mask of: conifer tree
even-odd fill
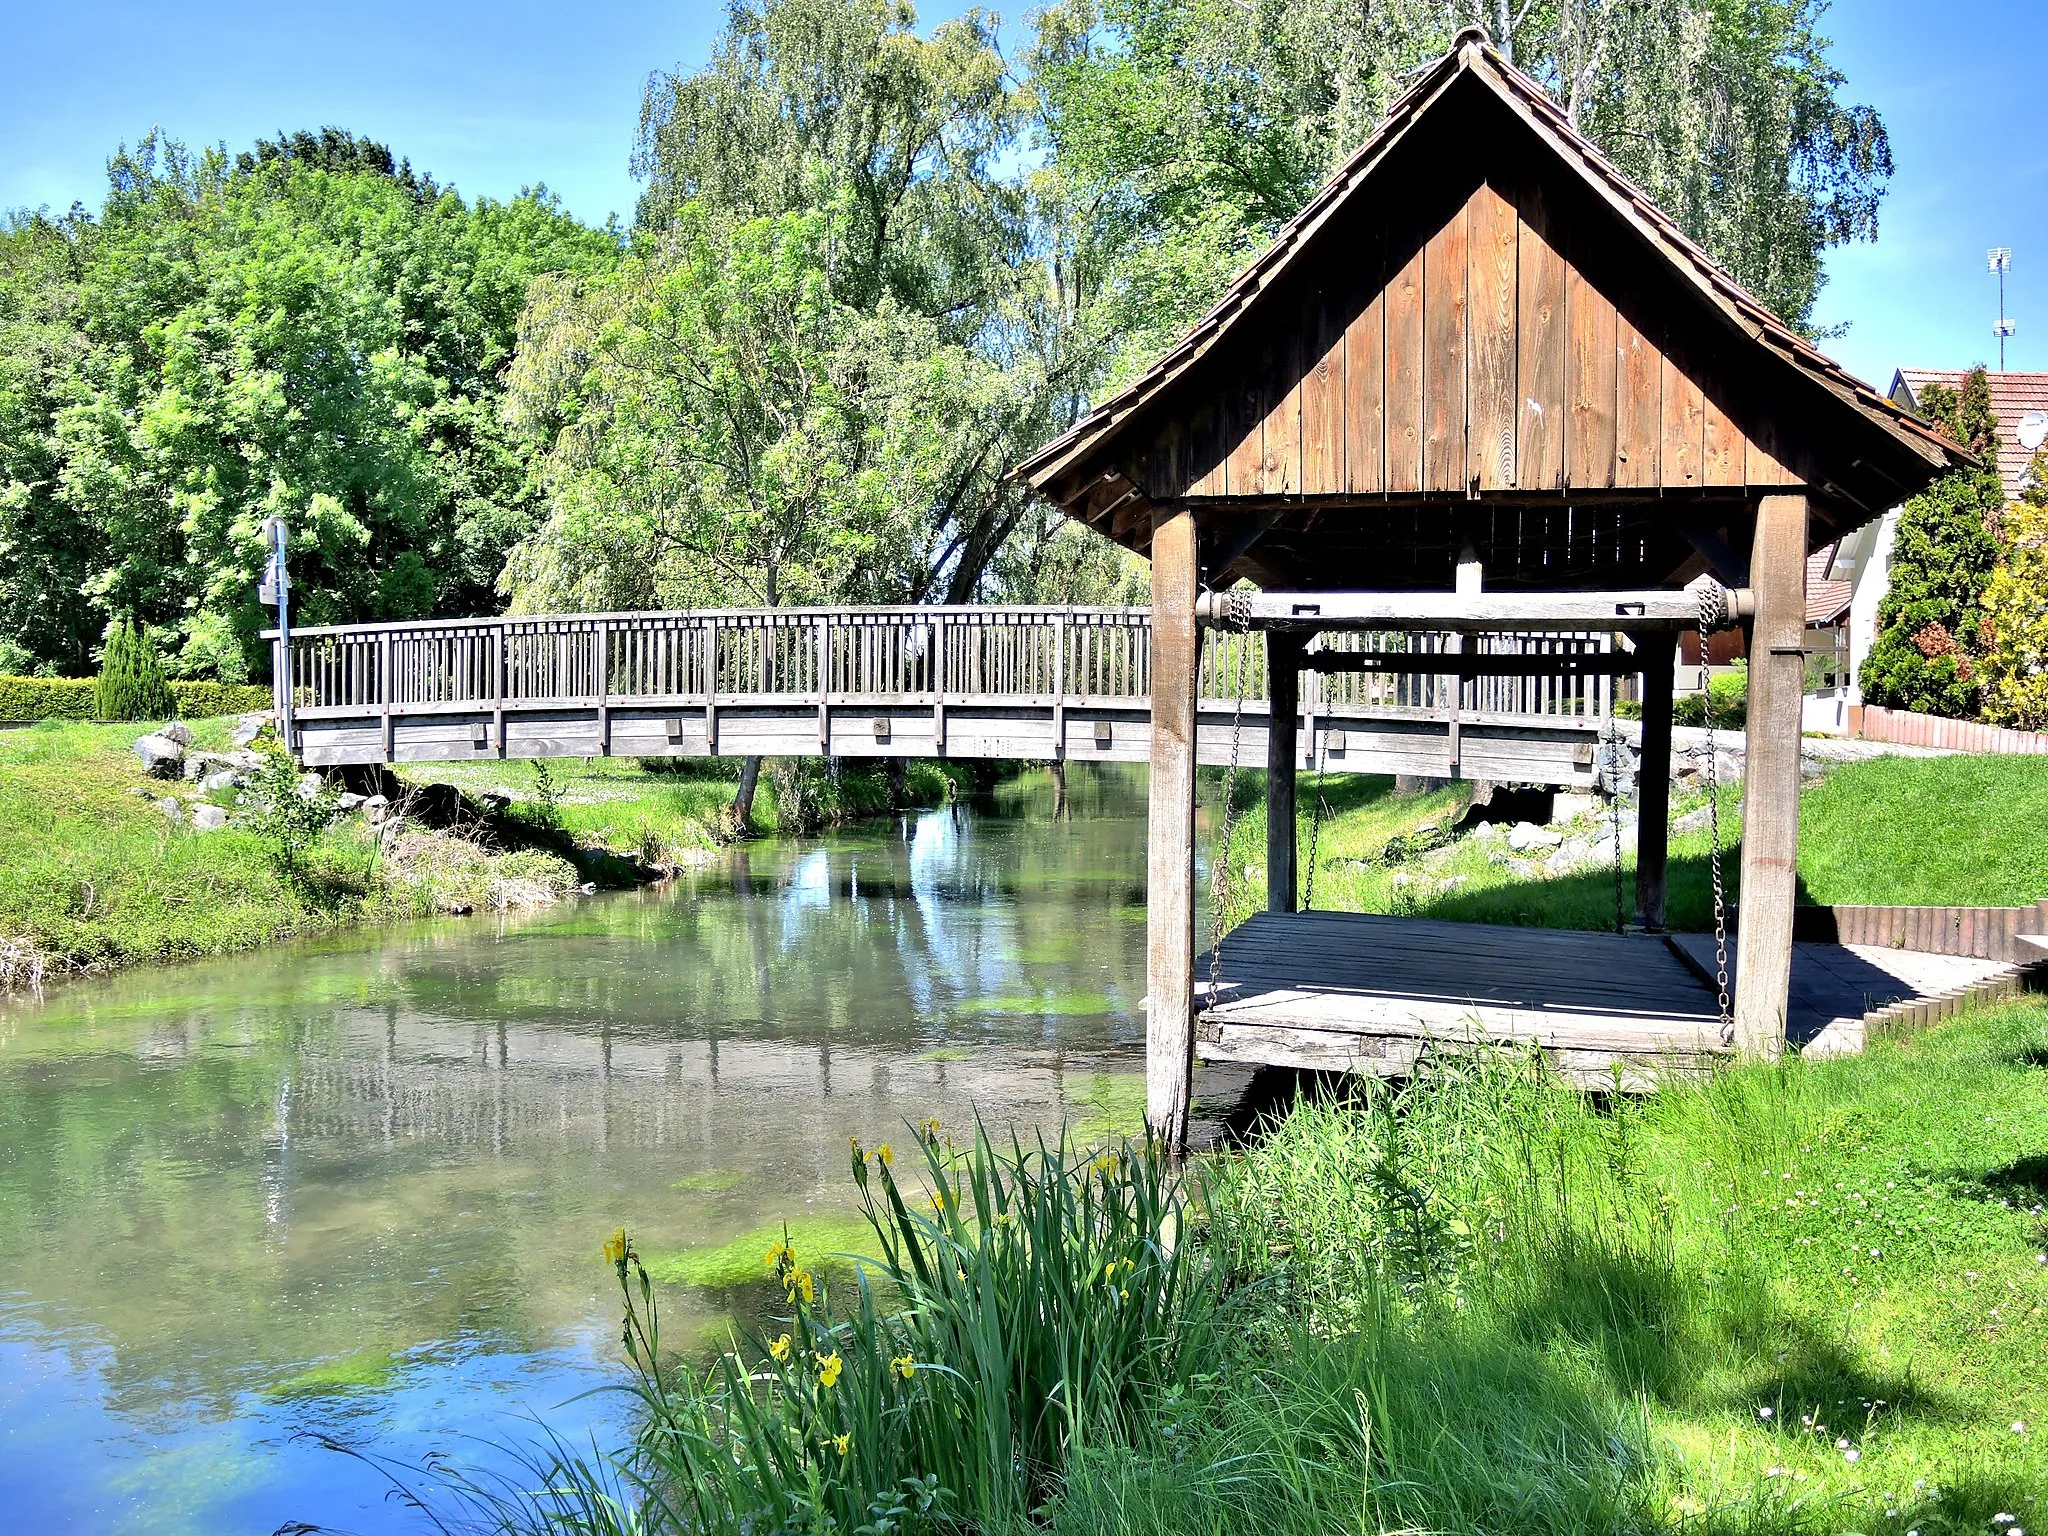
[[[2034,455],[2020,502],[2006,509],[2001,520],[2002,557],[1984,596],[1983,640],[1986,646],[1984,712],[1994,722],[2027,730],[2048,731],[2048,450]]]
[[[177,711],[177,703],[165,676],[160,656],[146,633],[127,617],[117,620],[109,631],[95,688],[95,716],[102,721],[135,721],[173,718]]]
[[[1930,384],[1920,403],[1938,431],[1979,457],[1980,467],[1956,469],[1907,502],[1900,515],[1891,555],[1889,588],[1877,611],[1878,632],[1857,679],[1866,703],[1963,719],[1978,715],[1983,684],[1982,601],[1999,559],[1994,533],[2003,503],[2003,486],[1996,466],[1998,421],[1991,410],[1986,373],[1981,366],[1966,376],[1960,391]]]

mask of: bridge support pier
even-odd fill
[[[1185,1144],[1192,1084],[1193,1047],[1194,921],[1193,848],[1195,812],[1199,643],[1195,612],[1198,576],[1196,522],[1188,508],[1160,508],[1155,511],[1151,551],[1153,599],[1147,913],[1147,1121],[1152,1132],[1176,1155]]]

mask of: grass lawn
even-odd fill
[[[1837,767],[1801,796],[1800,901],[1808,903],[1910,905],[2025,905],[2048,896],[2048,758],[1959,756],[1940,758],[1883,758]],[[1396,798],[1391,777],[1306,775],[1300,783],[1300,865],[1306,882],[1312,837],[1316,842],[1314,904],[1320,908],[1566,928],[1602,928],[1614,921],[1612,866],[1548,878],[1509,858],[1503,845],[1464,838],[1433,860],[1388,861],[1382,856],[1390,840],[1432,821],[1446,827],[1463,814],[1470,794],[1463,784],[1422,796]],[[1232,840],[1233,887],[1228,910],[1238,917],[1265,902],[1263,773],[1239,773],[1237,799],[1242,812]],[[1674,928],[1711,927],[1710,835],[1703,829],[1672,835],[1668,914]],[[1739,899],[1741,796],[1739,788],[1723,792],[1724,873],[1731,901]],[[1633,914],[1633,837],[1624,840],[1623,901]],[[1674,819],[1705,805],[1704,795],[1674,796]],[[1313,831],[1313,809],[1319,788],[1328,807],[1319,835]],[[1220,802],[1221,775],[1203,776],[1208,798]],[[1590,820],[1575,831],[1597,837],[1601,824]]]

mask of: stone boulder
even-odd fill
[[[315,799],[323,790],[325,781],[321,774],[309,771],[303,774],[297,784],[295,792],[300,799],[309,802]]]
[[[193,739],[189,727],[179,721],[172,721],[164,726],[156,733],[177,743],[182,747],[189,747]]]
[[[1507,843],[1510,850],[1518,854],[1525,854],[1535,850],[1547,850],[1559,848],[1564,840],[1561,834],[1525,821],[1516,823],[1508,832]]]
[[[266,712],[245,715],[240,717],[232,737],[232,745],[237,748],[244,748],[249,746],[270,722],[270,715]]]
[[[184,824],[186,817],[183,801],[167,796],[155,801],[156,807],[166,820],[175,825]]]
[[[355,811],[365,804],[366,797],[352,792],[345,792],[338,796],[335,803],[337,812],[347,814]]]
[[[182,772],[184,757],[184,744],[161,732],[154,732],[138,738],[134,744],[134,750],[148,773],[153,777],[167,779],[178,778]]]
[[[206,774],[201,781],[202,788],[209,793],[241,787],[243,781],[240,773],[230,767]]]
[[[191,813],[191,824],[195,830],[202,831],[218,830],[227,827],[229,819],[228,812],[218,805],[203,802],[193,807]]]
[[[360,808],[366,822],[372,826],[382,825],[389,817],[391,808],[389,799],[380,793],[363,798]]]

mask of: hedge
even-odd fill
[[[91,720],[94,716],[95,680],[89,679],[0,676],[0,721],[34,721],[48,719]],[[192,719],[269,710],[273,700],[268,686],[173,680],[171,686],[181,718]]]

